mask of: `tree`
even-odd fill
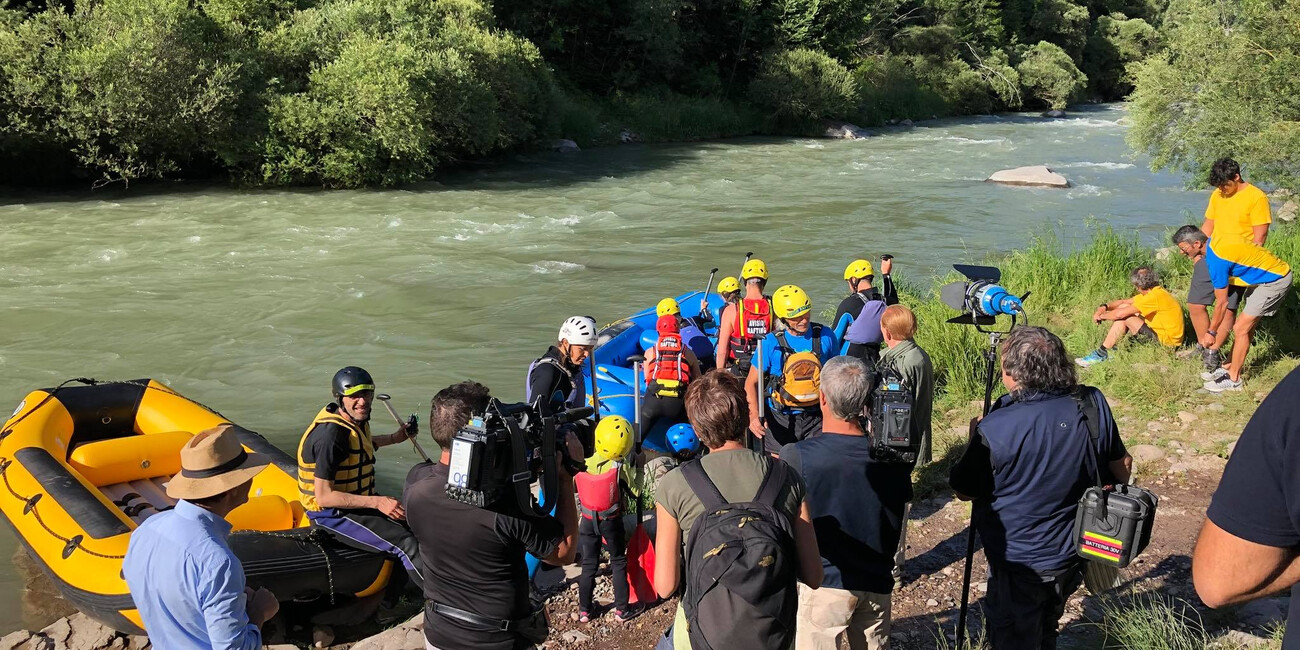
[[[1057,110],[1064,109],[1069,102],[1078,97],[1087,85],[1087,78],[1074,64],[1071,58],[1061,47],[1045,41],[1041,41],[1026,51],[1016,69],[1020,76],[1021,85],[1027,98],[1035,99]]]
[[[1133,125],[1128,137],[1133,147],[1152,156],[1152,169],[1168,168],[1189,174],[1191,182],[1200,184],[1214,159],[1231,154],[1247,169],[1251,180],[1300,191],[1300,73],[1300,5],[1293,0],[1176,0],[1165,17],[1167,49],[1135,66],[1135,90],[1131,97]]]

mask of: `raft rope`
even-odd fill
[[[328,534],[319,528],[311,527],[306,537],[304,537],[269,531],[245,530],[234,533],[236,535],[263,535],[301,542],[305,541],[315,546],[320,551],[325,562],[329,592],[329,605],[336,606],[334,578],[330,557],[323,543]]]
[[[68,559],[75,550],[79,549],[92,556],[104,559],[117,560],[124,559],[125,555],[104,554],[89,549],[82,545],[85,536],[79,534],[71,537],[66,537],[53,530],[41,517],[38,510],[38,503],[43,495],[41,492],[28,497],[23,496],[13,489],[6,470],[14,464],[11,458],[0,458],[0,477],[9,493],[14,497],[26,503],[23,510],[24,514],[30,513],[44,530],[52,536],[65,544],[62,554],[63,559]]]

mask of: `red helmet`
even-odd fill
[[[669,314],[659,317],[656,324],[656,328],[659,333],[678,333],[679,331],[677,316]]]

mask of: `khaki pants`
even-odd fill
[[[823,587],[815,590],[799,584],[799,604],[796,634],[796,650],[838,650],[840,637],[847,637],[849,650],[887,650],[889,643],[891,595]]]

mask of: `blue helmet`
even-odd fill
[[[685,452],[694,453],[698,452],[701,448],[701,444],[692,425],[685,423],[680,423],[669,428],[666,434],[666,438],[673,453],[678,454]]]

